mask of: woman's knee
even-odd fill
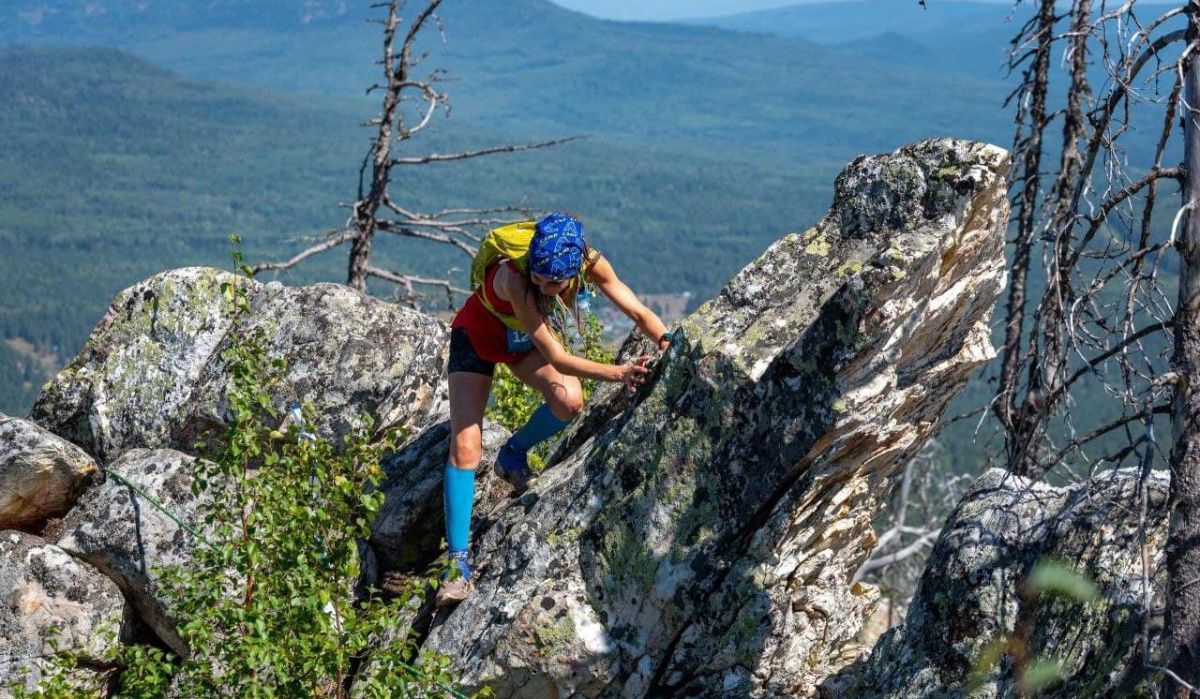
[[[464,429],[453,435],[451,439],[450,460],[452,465],[459,469],[473,470],[478,467],[482,454],[481,433],[476,429]]]
[[[561,420],[570,421],[580,414],[583,408],[584,402],[581,386],[577,380],[567,380],[560,386],[556,387],[552,397],[547,397],[547,401],[553,414]]]

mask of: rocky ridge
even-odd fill
[[[478,590],[435,627],[424,647],[450,655],[470,688],[489,685],[498,696],[601,695],[643,696],[669,693],[812,694],[820,680],[859,656],[853,640],[877,596],[873,587],[849,582],[875,541],[870,521],[883,505],[891,479],[934,430],[941,412],[971,374],[992,356],[986,320],[1005,279],[1002,236],[1007,219],[1005,152],[979,144],[937,139],[851,163],[837,179],[833,209],[808,232],[786,236],[734,278],[720,294],[682,322],[670,353],[632,401],[613,389],[598,398],[560,448],[537,488],[505,511],[477,545]],[[633,343],[626,355],[646,349]]]
[[[516,501],[505,500],[483,476],[476,525],[477,592],[449,614],[410,620],[426,637],[424,648],[447,654],[469,687],[491,686],[500,696],[764,693],[805,694],[864,653],[853,640],[877,596],[872,587],[849,582],[874,541],[871,520],[886,500],[893,476],[934,430],[943,409],[974,370],[991,356],[986,320],[1004,282],[1005,152],[983,144],[937,139],[852,162],[837,179],[831,212],[810,230],[781,239],[682,324],[670,355],[657,362],[650,383],[633,398],[613,388],[601,391],[566,436],[536,488]],[[296,399],[316,405],[317,433],[337,441],[357,411],[367,411],[379,426],[405,426],[413,437],[385,466],[387,499],[369,545],[389,567],[428,564],[440,532],[440,473],[444,450],[446,324],[330,283],[298,289],[246,281],[216,270],[190,268],[161,274],[120,294],[78,357],[46,387],[30,418],[43,428],[78,445],[106,469],[186,511],[188,452],[223,425],[227,369],[221,352],[249,327],[266,329],[271,356],[285,360],[289,374],[272,397],[281,407]],[[172,644],[171,620],[157,613],[152,567],[187,553],[179,529],[159,528],[151,548],[120,533],[123,526],[138,534],[153,515],[135,493],[111,480],[86,492],[64,521],[60,547],[109,576],[163,641]],[[247,284],[251,314],[232,314],[224,289],[232,284]],[[646,352],[646,342],[629,341],[624,356]],[[489,429],[489,446],[505,437]]]

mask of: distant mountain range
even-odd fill
[[[1000,80],[976,82],[940,71],[932,74],[906,66],[903,60],[865,61],[855,53],[770,36],[749,41],[741,34],[707,28],[602,21],[560,8],[544,0],[453,0],[445,4],[446,45],[432,47],[437,65],[448,68],[457,82],[450,86],[457,116],[539,132],[611,133],[626,137],[724,146],[811,159],[820,145],[822,160],[842,160],[858,152],[887,149],[912,138],[956,129],[963,136],[1006,141],[1008,120],[998,107],[1005,90]],[[342,12],[343,4],[322,0],[306,15],[289,0],[217,0],[209,13],[185,9],[194,2],[112,3],[91,17],[67,10],[76,4],[67,0],[19,0],[0,21],[0,43],[96,44],[126,49],[189,76],[326,95],[358,96],[375,78],[379,39],[376,25],[364,22],[368,9]],[[44,15],[37,27],[12,19],[36,10]]]
[[[397,190],[416,208],[524,202],[583,211],[593,237],[639,293],[688,292],[700,302],[780,235],[810,226],[828,207],[833,175],[851,158],[938,134],[1010,143],[1010,117],[999,107],[1010,87],[1002,72],[1003,48],[1014,29],[1007,4],[931,2],[927,12],[899,0],[813,4],[714,20],[715,26],[602,21],[540,0],[446,0],[444,43],[431,40],[426,66],[449,68],[453,112],[410,150],[452,150],[580,133],[591,138],[550,151],[402,173]],[[303,244],[298,238],[342,223],[369,133],[360,126],[378,107],[362,90],[375,79],[379,27],[366,23],[368,2],[269,0],[7,0],[0,5],[0,46],[0,74],[0,295],[0,412],[23,414],[44,376],[76,352],[115,292],[161,269],[191,264],[228,265],[228,233],[241,233],[251,258],[277,257]],[[438,275],[465,265],[461,255],[384,240],[376,246],[379,263]],[[335,254],[284,276],[291,283],[344,279],[344,256]],[[979,465],[965,421],[948,434],[960,471]],[[991,389],[973,381],[976,404]]]
[[[900,63],[939,74],[949,72],[967,73],[991,80],[1003,75],[1012,38],[1033,11],[1035,3],[1015,3],[1010,0],[929,0],[923,6],[914,0],[811,0],[782,7],[690,19],[685,22],[695,26],[713,26],[737,31],[769,35],[845,49],[867,58]],[[1172,4],[1175,0],[1138,0],[1142,18],[1149,18],[1152,12]]]
[[[287,239],[341,223],[368,137],[360,126],[378,107],[362,91],[375,77],[380,38],[366,2],[270,0],[123,0],[10,0],[0,5],[0,44],[32,46],[0,52],[0,253],[0,340],[18,340],[0,351],[0,365],[33,346],[37,355],[19,372],[74,353],[115,292],[158,269],[185,264],[226,264],[229,232],[243,233],[252,254],[297,247]],[[1003,80],[932,70],[889,57],[866,58],[854,47],[823,46],[803,38],[754,35],[712,27],[602,21],[540,0],[447,0],[444,40],[429,41],[427,67],[447,67],[454,111],[413,148],[446,150],[582,133],[591,138],[563,148],[460,168],[428,167],[400,186],[421,207],[525,201],[582,211],[622,274],[639,292],[691,292],[697,301],[707,298],[735,271],[784,233],[811,225],[826,209],[833,175],[850,158],[937,134],[1009,142]],[[383,246],[380,260],[411,270],[440,273],[463,262],[445,251]],[[290,280],[343,279],[343,258],[336,256],[298,271]],[[17,412],[36,389],[36,377],[24,379],[24,397],[0,396],[0,409]]]
[[[594,16],[608,19],[646,21],[665,21],[692,18],[711,17],[784,6],[794,4],[797,0],[655,0],[649,3],[642,0],[554,0],[556,4]]]

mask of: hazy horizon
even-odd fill
[[[805,4],[813,4],[823,2],[878,2],[886,4],[917,4],[919,0],[655,0],[649,3],[642,0],[551,0],[555,4],[596,17],[607,19],[656,21],[713,17]],[[979,2],[1000,3],[1010,3],[1012,0],[974,0]],[[962,0],[927,0],[931,2],[953,2]]]

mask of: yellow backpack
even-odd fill
[[[483,305],[509,328],[522,332],[522,328],[515,315],[502,313],[493,306],[482,291],[488,268],[498,260],[505,259],[511,260],[522,273],[526,272],[528,264],[528,249],[536,228],[536,221],[522,221],[493,229],[484,237],[472,262],[470,278],[472,289]],[[577,289],[582,281],[584,271],[598,258],[599,254],[594,254],[591,260],[586,260],[578,275],[571,282],[571,289]]]

